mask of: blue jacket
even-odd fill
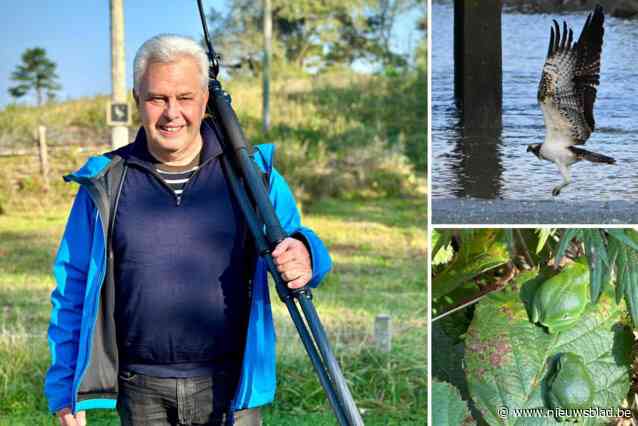
[[[118,358],[113,315],[114,303],[113,256],[108,239],[110,234],[109,223],[126,170],[126,157],[130,145],[112,153],[90,158],[82,168],[64,178],[80,184],[54,264],[54,273],[57,285],[51,296],[53,306],[48,334],[51,357],[51,365],[45,379],[45,393],[50,411],[54,412],[69,406],[73,412],[96,408],[115,408],[117,396]],[[273,400],[276,385],[275,366],[275,337],[267,283],[267,269],[264,261],[253,254],[256,264],[252,282],[251,303],[241,374],[232,405],[235,410],[265,405]],[[330,269],[331,261],[323,242],[310,230],[301,226],[300,217],[292,194],[284,179],[272,166],[274,145],[255,146],[254,162],[269,176],[269,196],[278,217],[287,233],[305,241],[311,255],[314,274],[309,284],[315,287]]]

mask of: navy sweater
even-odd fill
[[[186,377],[212,373],[223,367],[236,366],[241,359],[248,316],[248,279],[250,272],[245,268],[253,262],[245,256],[252,251],[247,248],[246,227],[225,180],[219,159],[221,148],[214,132],[209,127],[202,127],[204,144],[200,157],[200,168],[187,184],[179,202],[171,189],[162,181],[154,170],[153,159],[147,151],[144,130],[138,134],[120,196],[114,224],[113,243],[115,259],[116,305],[115,312],[121,368],[147,374],[165,377]]]

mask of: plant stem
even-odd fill
[[[529,266],[533,268],[536,266],[530,254],[529,250],[525,241],[523,237],[520,229],[515,229],[514,231],[517,236],[519,240],[519,242],[523,250],[523,253],[527,261]]]
[[[506,275],[496,282],[484,288],[476,295],[474,295],[469,298],[454,305],[447,311],[433,318],[432,319],[432,323],[445,317],[457,311],[465,308],[477,302],[492,293],[502,290],[506,285],[516,274],[517,270],[511,262],[508,265],[508,269]]]

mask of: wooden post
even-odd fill
[[[38,128],[38,133],[39,155],[41,173],[43,178],[44,186],[45,191],[49,192],[49,171],[48,152],[46,138],[46,127],[41,125]]]
[[[500,129],[502,125],[502,64],[501,41],[501,15],[502,7],[501,0],[454,0],[454,48],[455,70],[455,96],[463,118],[463,124],[466,132],[473,129]]]
[[[263,28],[264,42],[263,65],[263,133],[267,132],[270,128],[270,110],[269,106],[270,92],[270,69],[272,45],[272,23],[271,0],[263,0]]]
[[[391,350],[392,331],[391,330],[391,316],[383,314],[379,315],[375,318],[374,334],[375,338],[375,344],[378,350],[382,352],[390,352]]]

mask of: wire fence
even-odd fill
[[[111,143],[111,129],[107,127],[101,128],[89,128],[74,126],[62,127],[46,126],[46,144],[48,149],[69,148],[75,147],[79,150],[91,150],[95,147],[108,147]],[[0,157],[29,156],[34,156],[39,155],[39,140],[38,129],[36,126],[31,133],[13,129],[5,130],[0,131]],[[129,132],[130,137],[134,137],[135,133],[131,128]]]

